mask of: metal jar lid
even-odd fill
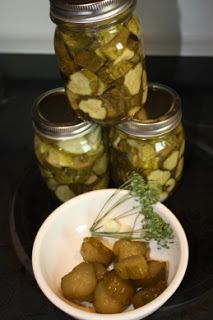
[[[180,97],[176,91],[167,86],[157,83],[151,83],[149,84],[147,101],[143,109],[136,114],[133,119],[123,122],[117,125],[117,128],[133,136],[143,138],[147,138],[164,134],[169,132],[175,128],[180,122],[182,118],[181,101]]]
[[[67,22],[78,23],[90,23],[97,22],[109,19],[119,14],[124,12],[130,8],[136,6],[136,0],[50,0],[50,15],[53,21],[56,20]]]
[[[83,135],[88,133],[98,126],[97,125],[89,122],[83,121],[76,117],[70,107],[66,96],[64,88],[57,88],[46,92],[39,96],[35,101],[32,108],[32,118],[33,126],[36,132],[47,138],[57,140],[65,140],[75,138]]]

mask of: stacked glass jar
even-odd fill
[[[148,86],[142,35],[141,25],[135,13],[136,0],[50,0],[50,15],[52,20],[56,25],[54,44],[59,69],[64,81],[64,87],[69,105],[76,118],[83,123],[90,123],[97,137],[100,130],[107,126],[109,130],[108,141],[109,151],[106,156],[106,145],[102,144],[104,150],[91,155],[95,159],[89,168],[79,172],[80,168],[76,168],[69,183],[69,190],[75,190],[74,195],[86,191],[93,190],[95,181],[103,178],[105,183],[98,183],[95,188],[104,188],[108,186],[108,179],[105,175],[108,169],[107,162],[107,156],[109,156],[109,163],[112,180],[115,187],[119,186],[127,179],[127,175],[132,171],[136,171],[143,175],[149,184],[157,184],[161,189],[161,197],[162,201],[172,193],[180,180],[183,167],[183,157],[185,144],[183,128],[181,124],[181,102],[176,92],[169,88],[158,84],[152,84]],[[38,131],[35,140],[36,155],[40,163],[41,171],[47,181],[47,175],[43,169],[47,161],[42,154],[42,139],[46,139]],[[66,141],[52,143],[48,140],[43,141],[50,147],[57,145],[56,149],[68,153],[75,148],[75,139],[68,138],[68,146]],[[103,176],[98,174],[94,169],[95,160],[100,161],[100,167],[104,165]],[[53,171],[51,178],[60,182],[65,173],[56,176]],[[81,147],[89,143],[89,132],[86,138],[87,143],[78,137]],[[82,188],[74,186],[80,183]],[[75,156],[71,155],[72,163]],[[64,114],[62,108],[59,113]],[[68,194],[65,198],[72,197]]]
[[[74,115],[68,103],[64,88],[57,88],[44,93],[35,102],[32,110],[33,124],[35,131],[34,143],[35,147],[35,153],[38,161],[41,174],[45,181],[47,186],[62,203],[73,197],[81,193],[107,187],[109,182],[108,161],[107,145],[104,130],[98,125],[93,123],[80,120]]]
[[[85,119],[103,124],[114,124],[133,115],[142,107],[146,100],[147,94],[147,81],[144,52],[143,48],[141,26],[139,21],[134,12],[136,0],[119,0],[115,1],[109,0],[96,1],[68,0],[51,0],[51,18],[57,25],[55,33],[55,50],[58,61],[59,68],[64,79],[66,92],[71,106],[77,115]]]
[[[150,83],[149,85],[147,102],[143,110],[136,114],[131,120],[121,123],[110,129],[109,139],[110,147],[110,154],[111,174],[116,185],[120,185],[125,182],[130,172],[135,171],[141,174],[150,185],[158,186],[161,192],[160,198],[162,202],[167,199],[174,191],[181,179],[183,170],[185,145],[184,130],[181,121],[182,116],[181,107],[181,101],[179,96],[175,91],[168,87],[157,83]]]

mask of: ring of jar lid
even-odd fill
[[[143,108],[130,119],[126,121],[119,123],[116,127],[122,131],[126,132],[130,135],[137,137],[145,138],[162,135],[174,129],[180,122],[182,118],[181,101],[180,97],[176,91],[169,87],[165,85],[158,83],[150,83],[148,87],[148,96],[147,101]]]
[[[76,117],[73,112],[69,105],[65,92],[64,88],[60,87],[48,91],[40,95],[36,100],[33,105],[32,110],[32,120],[33,126],[36,132],[45,137],[50,139],[59,140],[65,140],[74,138],[79,137],[88,133],[95,129],[98,126],[95,124],[90,122],[84,121]]]
[[[136,0],[92,0],[94,1],[86,0],[50,0],[50,15],[53,20],[57,20],[66,22],[81,23],[93,23],[103,21],[114,17],[130,9],[135,7],[136,3]]]

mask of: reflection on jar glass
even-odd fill
[[[185,140],[183,127],[181,121],[182,112],[181,111],[181,102],[179,97],[175,91],[165,86],[158,84],[150,84],[147,102],[142,112],[137,113],[133,120],[119,124],[115,127],[111,128],[109,135],[110,145],[110,168],[113,180],[116,186],[119,186],[126,181],[128,174],[133,171],[139,172],[146,180],[151,185],[155,185],[159,187],[161,191],[161,201],[164,201],[174,191],[182,176],[184,161]]]
[[[145,57],[143,47],[141,25],[134,12],[136,0],[121,0],[112,2],[107,0],[99,1],[66,1],[66,4],[57,0],[51,0],[51,19],[57,24],[55,35],[54,45],[60,71],[65,81],[66,92],[71,106],[77,115],[85,119],[104,124],[113,124],[117,123],[122,119],[131,117],[142,107],[146,100],[147,96],[147,77],[145,65]]]
[[[71,198],[76,195],[89,191],[108,187],[109,176],[108,175],[108,159],[106,149],[106,142],[102,130],[100,126],[79,120],[72,113],[67,101],[65,94],[64,89],[60,88],[49,91],[37,99],[33,108],[33,123],[35,130],[35,136],[34,140],[35,150],[35,154],[37,158],[41,174],[50,190],[53,191],[58,199],[63,202]]]

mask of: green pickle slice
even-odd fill
[[[77,70],[77,66],[72,58],[69,54],[64,42],[61,34],[59,30],[57,29],[56,28],[55,36],[55,40],[54,45],[57,58],[60,70],[68,79],[70,75],[71,74]]]
[[[76,64],[93,72],[97,72],[104,64],[105,63],[104,59],[99,56],[93,51],[85,50],[86,51],[81,51],[76,55],[75,60]]]
[[[106,56],[107,60],[108,59],[111,61],[113,61],[119,57],[123,52],[126,47],[128,39],[129,33],[128,29],[124,27],[121,26],[121,29],[119,33],[109,42],[105,45],[104,44],[101,48],[102,53]]]
[[[69,81],[67,86],[70,91],[75,94],[84,95],[91,95],[97,93],[97,92],[99,88],[99,81],[98,77],[94,73],[87,69],[83,69],[80,71],[78,71],[74,73],[70,76],[70,81]]]
[[[70,189],[67,185],[61,185],[56,188],[55,193],[56,197],[62,202],[65,202],[74,197],[75,195]]]
[[[142,34],[141,30],[141,26],[139,20],[136,16],[134,16],[128,21],[127,26],[128,30],[133,34],[139,39],[141,38]]]

